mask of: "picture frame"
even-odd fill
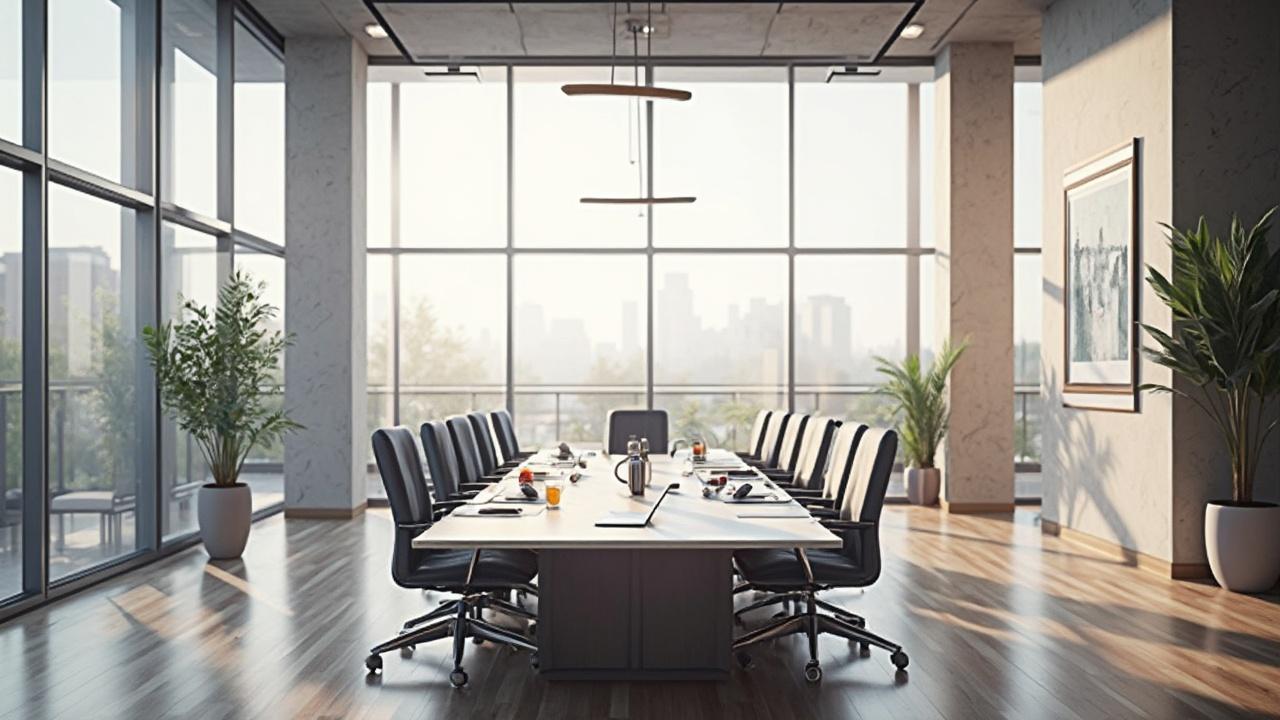
[[[1063,188],[1063,401],[1065,406],[1135,413],[1138,407],[1140,260],[1140,167],[1139,163],[1140,139],[1135,139],[1065,172]]]

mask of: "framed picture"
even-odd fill
[[[1138,139],[1068,171],[1064,178],[1064,405],[1131,412],[1136,411],[1139,338],[1137,328],[1139,275],[1138,174]]]

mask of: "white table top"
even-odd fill
[[[587,469],[581,469],[582,477],[575,485],[564,479],[561,505],[529,517],[445,517],[412,541],[416,548],[655,549],[840,548],[841,540],[810,517],[739,518],[739,513],[758,513],[797,505],[737,504],[702,497],[702,483],[694,476],[681,474],[688,469],[687,453],[674,459],[664,455],[652,456],[653,481],[643,497],[631,497],[626,485],[617,481],[612,470],[623,455],[589,457]],[[646,528],[600,528],[593,523],[611,511],[647,513],[670,482],[680,482],[680,488],[669,493]],[[536,456],[528,461],[536,470],[545,456]],[[515,470],[502,483],[514,483]],[[542,495],[543,482],[534,483]]]

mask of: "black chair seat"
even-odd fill
[[[803,567],[798,561],[794,549],[746,549],[734,553],[734,561],[743,577],[753,586],[766,589],[781,588],[804,588],[807,583]],[[863,568],[839,550],[806,550],[816,585],[855,585],[868,575]]]
[[[533,552],[521,550],[486,550],[481,551],[469,586],[476,590],[498,590],[529,583],[537,573],[537,558]],[[411,569],[406,581],[410,584],[435,587],[460,586],[464,584],[474,551],[469,549],[447,549],[426,551],[417,566]]]

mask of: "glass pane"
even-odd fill
[[[1014,257],[1014,282],[1015,302],[1014,306],[1015,354],[1015,384],[1040,386],[1040,353],[1042,317],[1042,293],[1041,256],[1037,254],[1019,254]]]
[[[654,103],[654,179],[656,195],[696,195],[696,203],[654,208],[654,244],[660,246],[707,247],[751,247],[784,246],[788,243],[788,187],[787,134],[788,90],[784,68],[714,69],[661,68],[655,71],[656,84],[690,90],[694,94],[689,102]]]
[[[366,259],[367,288],[366,345],[368,362],[366,379],[367,383],[367,430],[370,437],[377,428],[394,426],[394,395],[392,319],[393,315],[392,274],[392,258],[388,255],[367,254]],[[364,443],[368,470],[367,485],[369,497],[385,498],[385,490],[375,467],[371,443]]]
[[[5,167],[0,167],[0,285],[4,286],[0,299],[0,420],[3,424],[3,433],[0,437],[0,491],[3,499],[0,505],[0,554],[0,599],[20,592],[22,588],[22,440],[22,257],[23,182],[21,173]]]
[[[217,63],[216,10],[214,0],[170,0],[163,4],[163,39],[161,115],[162,174],[164,199],[182,207],[210,216],[217,216]]]
[[[505,247],[507,230],[506,215],[506,94],[505,71],[487,68],[482,82],[408,83],[400,84],[400,152],[401,204],[400,245],[408,246]]]
[[[504,404],[506,368],[506,255],[431,255],[401,256],[400,265],[399,349],[401,394],[400,422],[416,427],[425,421],[475,409],[484,409]]]
[[[798,385],[876,385],[883,379],[876,371],[875,356],[881,356],[897,361],[906,354],[906,258],[901,256],[811,256],[798,256],[795,261],[796,343],[796,381]]]
[[[367,198],[366,241],[367,247],[386,247],[391,245],[391,83],[369,83],[367,87],[366,108]]]
[[[906,84],[797,82],[795,88],[795,234],[797,247],[904,247],[907,240],[907,88]]]
[[[654,357],[655,383],[662,386],[685,385],[710,386],[725,385],[786,386],[787,258],[781,255],[736,255],[658,254],[654,259],[655,346]]]
[[[919,218],[920,246],[925,247],[935,247],[936,243],[934,218],[935,212],[935,168],[934,164],[935,146],[935,108],[933,83],[921,83],[919,87],[919,129],[920,133],[919,146]]]
[[[267,323],[268,332],[285,331],[285,262],[283,257],[262,253],[242,245],[237,245],[235,250],[234,265],[235,270],[246,273],[253,281],[265,283],[266,287],[263,299],[277,309],[276,316]],[[283,502],[283,444],[279,440],[268,445],[259,445],[252,450],[245,461],[242,478],[251,486],[253,497],[253,507],[254,511]],[[283,396],[275,396],[272,401],[276,406],[283,403]],[[284,363],[281,357],[279,376],[284,379]]]
[[[1020,82],[1014,84],[1014,238],[1016,247],[1041,247],[1043,228],[1043,178],[1042,85],[1038,82]]]
[[[0,0],[0,137],[14,143],[22,144],[22,112],[23,108],[22,93],[22,10],[23,0]],[[4,595],[4,588],[0,584],[0,598]]]
[[[671,439],[701,437],[713,447],[725,448],[737,451],[747,451],[751,427],[758,410],[786,407],[786,394],[782,389],[768,393],[752,393],[733,390],[714,390],[692,393],[675,389],[655,391],[654,407],[668,410]]]
[[[922,362],[931,362],[937,346],[937,338],[942,329],[937,327],[935,300],[936,265],[938,261],[935,256],[925,255],[917,258],[920,268],[919,303],[920,313],[919,336],[919,348]]]
[[[141,432],[136,387],[136,364],[141,354],[137,340],[135,212],[52,183],[48,189],[48,309],[50,573],[53,580],[134,551],[136,540],[136,507],[139,483],[135,470]]]
[[[604,420],[611,409],[636,409],[645,407],[646,395],[642,384],[625,387],[577,388],[524,388],[516,390],[514,405],[514,419],[517,435],[523,448],[526,443],[532,448],[553,446],[562,441],[586,448],[601,448],[604,441]]]
[[[522,247],[634,247],[646,244],[647,222],[644,212],[634,206],[584,205],[578,201],[585,196],[633,197],[646,194],[638,162],[644,155],[643,114],[635,103],[619,97],[566,97],[560,89],[564,83],[609,83],[609,68],[516,68],[514,72],[514,243]],[[632,70],[620,67],[615,75],[618,83],[632,84]]]
[[[235,224],[237,228],[281,245],[285,244],[285,80],[283,63],[238,22],[235,27],[234,147],[235,151]]]
[[[218,282],[217,238],[166,222],[162,227],[162,317],[170,322],[190,319],[190,313],[183,310],[182,305],[187,299],[211,310],[216,307]],[[161,530],[166,538],[188,533],[197,529],[198,487],[212,480],[207,464],[194,439],[178,428],[177,422],[166,414],[161,424]]]
[[[48,139],[50,155],[108,179],[128,185],[136,185],[133,135],[136,125],[133,116],[137,92],[134,79],[138,50],[135,45],[136,0],[48,0]]]

